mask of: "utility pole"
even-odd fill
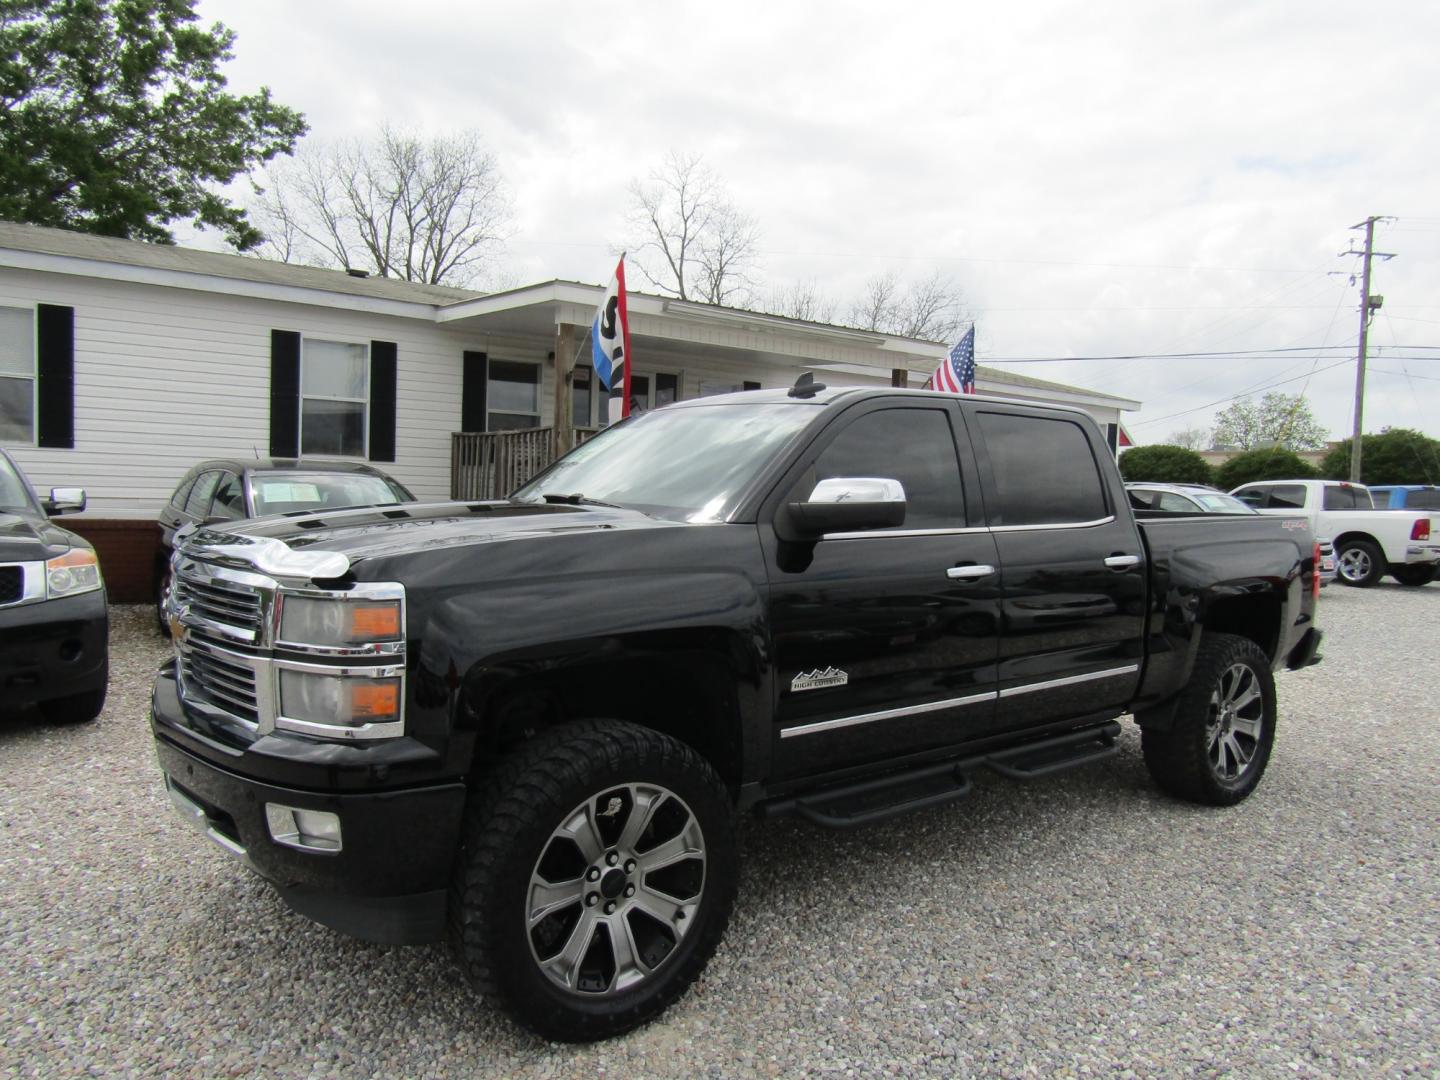
[[[1377,257],[1388,260],[1393,254],[1375,252],[1373,248],[1374,230],[1377,221],[1383,220],[1382,216],[1370,216],[1363,222],[1351,228],[1365,230],[1365,245],[1362,253],[1352,249],[1341,255],[1363,254],[1362,291],[1360,310],[1360,321],[1351,458],[1349,479],[1353,483],[1360,483],[1362,456],[1362,429],[1365,374],[1367,355],[1368,327],[1375,311],[1383,305],[1383,296],[1370,296],[1372,258]]]

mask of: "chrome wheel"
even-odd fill
[[[1338,557],[1338,573],[1348,582],[1359,582],[1367,580],[1374,574],[1374,563],[1368,551],[1360,547],[1348,547]]]
[[[1225,671],[1211,695],[1206,733],[1209,761],[1217,778],[1224,781],[1234,781],[1243,775],[1254,760],[1263,735],[1265,704],[1261,685],[1254,671],[1247,664],[1235,664]]]
[[[706,883],[706,850],[700,823],[688,805],[673,792],[659,785],[636,783],[607,789],[573,809],[552,833],[532,871],[527,891],[526,922],[531,954],[548,979],[562,989],[590,997],[612,996],[640,985],[664,965],[693,925]]]

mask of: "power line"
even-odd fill
[[[1144,421],[1125,425],[1132,429],[1145,426],[1231,402],[1255,393],[1309,378],[1315,374],[1351,363],[1348,357],[1321,368],[1315,369],[1305,374],[1259,386],[1250,388],[1240,393],[1189,409]]]
[[[985,357],[983,363],[1048,363],[1082,361],[1115,361],[1165,359],[1263,359],[1269,357],[1279,358],[1285,354],[1296,353],[1316,353],[1322,351],[1335,352],[1352,348],[1349,344],[1257,349],[1243,349],[1209,352],[1153,353],[1082,356],[1026,357]],[[1397,345],[1393,346],[1376,346],[1377,350],[1382,349],[1432,350],[1440,352],[1440,345]],[[1436,359],[1437,357],[1413,356],[1408,359]]]

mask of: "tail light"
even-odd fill
[[[1410,537],[1411,541],[1429,541],[1431,533],[1430,526],[1430,521],[1427,516],[1426,518],[1417,519],[1413,525]]]
[[[1311,589],[1313,598],[1318,601],[1321,591],[1321,572],[1322,568],[1321,559],[1321,548],[1317,539],[1313,546],[1313,568]]]

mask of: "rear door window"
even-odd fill
[[[1305,504],[1305,488],[1301,485],[1274,485],[1268,489],[1268,500],[1262,505],[1268,508],[1293,509],[1302,509]]]
[[[184,510],[187,515],[201,520],[207,515],[212,496],[221,476],[219,472],[212,471],[204,473],[198,478],[187,499]]]
[[[1068,420],[983,411],[976,413],[993,474],[999,504],[996,524],[1009,526],[1082,523],[1100,520],[1109,515],[1100,473],[1088,438],[1080,424]]]

